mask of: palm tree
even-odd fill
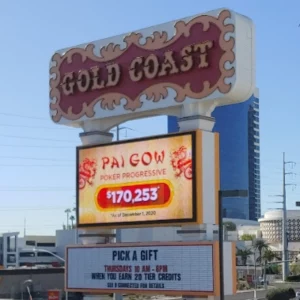
[[[237,248],[236,256],[237,256],[241,257],[242,261],[242,265],[245,266],[246,266],[248,257],[252,254],[252,251],[249,249],[241,249]]]
[[[76,220],[76,207],[75,207],[71,210],[73,211],[75,215],[74,217]]]
[[[73,230],[74,226],[74,222],[75,218],[72,214],[70,217],[71,223],[71,227]]]
[[[69,229],[69,215],[71,212],[71,211],[69,208],[64,211],[67,215],[67,229]]]
[[[259,261],[261,266],[262,264],[263,256],[263,252],[269,250],[269,244],[265,241],[262,239],[256,239],[253,243],[253,249],[259,253],[259,257],[257,259],[258,263]]]
[[[267,262],[271,262],[275,260],[275,259],[279,259],[279,258],[276,254],[275,252],[268,248],[269,249],[264,250],[263,254],[262,258],[263,256],[263,260],[265,260]]]

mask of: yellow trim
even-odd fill
[[[232,259],[232,291],[233,295],[237,293],[237,276],[236,259],[236,244],[237,243],[233,242],[230,244],[232,245],[231,249]]]
[[[220,150],[219,133],[214,133],[214,161],[215,167],[214,165],[215,173],[215,224],[219,224],[219,204],[218,193],[220,189],[220,154]]]
[[[203,223],[203,168],[202,157],[203,151],[202,147],[203,143],[203,135],[201,130],[197,130],[196,133],[196,145],[197,153],[193,154],[196,159],[196,169],[195,171],[197,180],[196,185],[196,197],[198,213],[198,217],[197,221],[198,225]]]
[[[174,188],[172,183],[168,180],[164,179],[165,180],[153,180],[149,181],[131,182],[126,184],[122,184],[122,183],[118,184],[102,185],[97,188],[95,193],[94,195],[94,199],[97,210],[103,213],[108,212],[121,210],[119,211],[128,211],[141,209],[145,210],[152,209],[157,209],[164,208],[168,207],[171,203],[174,197]],[[150,184],[148,185],[155,184],[161,184],[159,183],[162,183],[167,184],[170,190],[170,196],[169,201],[162,205],[136,206],[128,207],[123,207],[109,208],[105,209],[99,206],[97,199],[97,196],[101,189],[107,188],[107,189],[111,188],[115,189],[117,188],[133,186],[139,185]]]

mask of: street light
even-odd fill
[[[220,300],[225,300],[224,289],[224,271],[223,250],[223,241],[224,243],[223,234],[223,215],[222,202],[223,198],[233,198],[248,197],[248,190],[220,190],[218,194],[219,208],[218,206],[219,214],[219,258],[220,270],[219,274],[220,286]]]
[[[27,279],[29,280],[25,280],[22,284],[22,300],[24,299],[23,292],[23,286],[26,284],[32,283],[33,282],[32,279]],[[30,298],[31,298],[31,296],[29,288],[27,288]]]
[[[48,253],[60,260],[65,263],[66,262],[64,258],[63,258],[48,250],[44,249],[37,248],[33,248],[33,250],[35,253],[40,252]],[[65,299],[68,300],[68,291],[65,291]]]
[[[61,261],[65,263],[65,259],[48,250],[45,249],[33,248],[33,252],[37,253],[39,252],[48,253],[55,257]]]

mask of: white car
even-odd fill
[[[300,299],[300,291],[297,291],[296,294],[296,299]]]

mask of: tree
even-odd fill
[[[247,241],[253,241],[255,239],[255,235],[247,234],[243,234],[240,238],[240,240]]]
[[[275,260],[275,259],[279,259],[277,255],[269,248],[268,248],[264,250],[263,253],[262,257],[263,259],[264,260],[268,262],[271,262]]]
[[[296,263],[292,263],[290,266],[290,272],[294,275],[299,275],[300,273],[300,265]]]
[[[258,263],[259,261],[261,266],[262,265],[263,257],[263,252],[269,249],[269,244],[265,241],[262,239],[256,239],[253,243],[253,249],[256,251],[258,251],[259,255],[257,259]]]
[[[67,216],[67,229],[69,229],[69,218],[70,220],[69,215],[71,213],[71,209],[67,208],[69,209],[67,209],[63,212],[65,212]]]
[[[273,262],[275,260],[280,259],[276,253],[269,248],[264,250],[262,256],[262,260],[263,260],[265,264]],[[278,274],[278,267],[277,263],[276,265],[269,264],[267,265],[266,266],[266,274]]]
[[[241,258],[243,267],[244,266],[248,265],[247,264],[247,260],[250,255],[254,253],[249,249],[245,248],[246,249],[241,249],[237,248],[236,256],[242,257]]]
[[[235,231],[236,229],[236,224],[232,222],[228,221],[229,222],[223,222],[224,227],[228,230],[226,231]]]
[[[72,230],[74,228],[74,224],[75,218],[72,214],[70,217],[71,225]]]

